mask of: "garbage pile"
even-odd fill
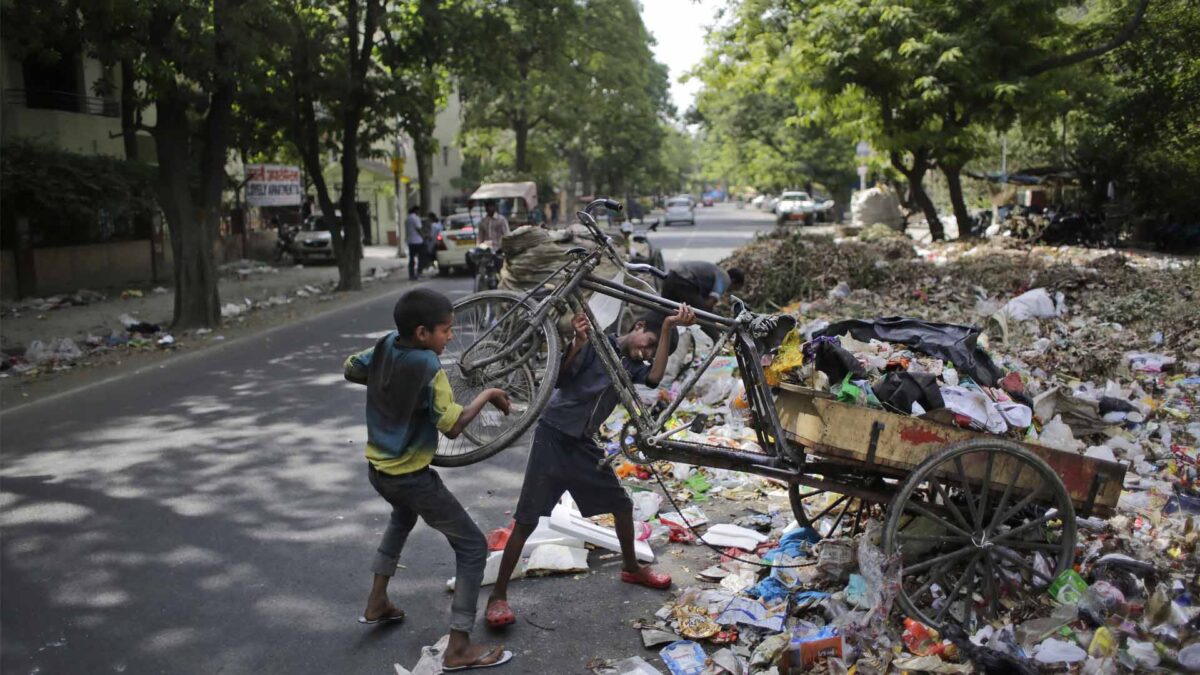
[[[0,316],[7,318],[19,318],[24,314],[45,312],[75,306],[85,306],[97,302],[105,300],[106,296],[102,293],[86,289],[80,289],[74,293],[54,295],[44,298],[33,297],[15,301],[5,302],[0,309]]]
[[[1156,300],[1164,289],[1191,298],[1195,268],[1151,261],[1136,269],[1127,260],[1060,250],[1043,251],[1047,260],[1022,267],[967,255],[968,272],[935,272],[960,265],[969,248],[925,253],[922,259],[875,258],[859,280],[911,265],[934,278],[907,288],[868,290],[846,282],[837,261],[867,261],[873,245],[851,242],[841,254],[819,262],[827,287],[802,301],[780,303],[783,310],[799,316],[799,326],[767,364],[768,379],[823,390],[845,402],[938,421],[1128,465],[1124,490],[1112,518],[1076,517],[1076,565],[1034,592],[1032,604],[1007,606],[999,618],[964,629],[949,623],[940,631],[906,615],[895,601],[903,564],[882,554],[877,520],[851,538],[834,537],[829,515],[803,526],[794,519],[782,484],[733,472],[661,462],[652,467],[620,460],[614,466],[631,491],[644,539],[656,548],[707,544],[719,548],[689,582],[676,576],[677,595],[636,625],[647,653],[590,664],[594,673],[1002,673],[1200,672],[1200,492],[1197,487],[1200,440],[1200,341],[1171,324],[1193,325],[1200,307]],[[755,451],[758,440],[744,422],[745,399],[733,360],[719,357],[669,425],[680,430],[678,438]],[[627,415],[618,408],[602,430],[609,452],[626,451],[633,441]],[[643,394],[643,403],[653,406],[678,395],[676,387]],[[883,316],[916,308],[908,318],[845,321],[844,316]],[[1118,292],[1130,315],[1118,317],[1109,304]],[[659,496],[656,471],[679,510]],[[784,282],[781,276],[759,281],[758,293]],[[724,519],[714,516],[729,507],[745,513]],[[965,275],[974,275],[972,286],[953,288]],[[799,268],[817,261],[790,261]]]

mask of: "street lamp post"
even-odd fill
[[[397,244],[397,258],[406,258],[406,243],[404,235],[404,216],[406,209],[406,195],[401,188],[401,178],[404,171],[406,156],[406,152],[399,134],[395,138],[394,154],[391,159],[390,166],[394,179],[394,189],[396,210],[395,221]]]

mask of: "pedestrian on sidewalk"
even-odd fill
[[[536,427],[519,500],[513,516],[514,526],[502,556],[497,581],[489,598],[485,618],[489,626],[498,627],[515,623],[515,616],[507,601],[507,586],[527,540],[543,516],[549,516],[563,493],[569,491],[585,517],[612,513],[623,560],[621,581],[664,590],[672,584],[671,576],[640,565],[636,557],[632,502],[611,467],[597,468],[606,453],[592,440],[619,402],[616,388],[586,336],[592,328],[586,314],[579,312],[572,320],[575,335],[565,356],[553,394]],[[689,326],[695,322],[694,312],[684,305],[673,317],[650,312],[642,316],[627,335],[605,335],[621,357],[621,364],[633,382],[656,387],[662,378],[669,355],[676,347],[676,326]]]
[[[439,356],[452,336],[453,306],[444,295],[421,287],[404,294],[395,305],[393,314],[396,330],[385,335],[373,347],[349,357],[343,366],[346,380],[367,386],[366,402],[368,479],[379,495],[391,505],[391,515],[372,565],[373,583],[360,623],[371,625],[402,620],[406,613],[391,603],[386,589],[397,568],[400,554],[419,517],[446,536],[455,553],[457,581],[452,603],[449,642],[442,659],[445,672],[501,665],[512,658],[512,652],[471,643],[470,636],[476,618],[478,597],[488,554],[485,536],[429,464],[437,449],[439,432],[453,439],[490,403],[507,415],[511,405],[507,393],[499,389],[485,389],[466,408],[456,403],[446,372],[441,367]]]
[[[424,247],[424,237],[422,236],[423,224],[419,215],[420,207],[416,205],[410,207],[405,223],[406,241],[408,245],[409,260],[408,267],[409,279],[414,281],[419,278],[422,267],[422,263],[425,258]]]
[[[427,217],[427,221],[428,237],[426,241],[426,254],[425,263],[422,269],[427,269],[433,266],[436,261],[436,255],[439,238],[443,230],[443,226],[439,216],[434,212],[430,211]]]

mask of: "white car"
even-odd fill
[[[673,223],[685,223],[695,226],[694,203],[691,199],[683,197],[676,197],[667,201],[666,208],[666,213],[664,219],[664,225],[670,226]]]
[[[818,205],[814,201],[805,191],[789,191],[782,194],[775,208],[778,225],[789,223],[810,224],[814,221],[814,215]]]
[[[457,213],[447,217],[443,221],[443,232],[439,234],[440,239],[436,248],[436,257],[439,274],[445,275],[450,274],[452,270],[469,270],[470,266],[466,257],[476,246],[476,232],[474,223],[479,219],[468,213]]]

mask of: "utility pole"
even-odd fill
[[[397,248],[397,258],[402,259],[406,257],[406,243],[404,233],[404,218],[406,210],[406,192],[401,190],[401,177],[404,171],[406,157],[400,134],[398,132],[395,140],[394,153],[391,159],[390,166],[394,179],[394,201],[396,208],[395,221]]]

